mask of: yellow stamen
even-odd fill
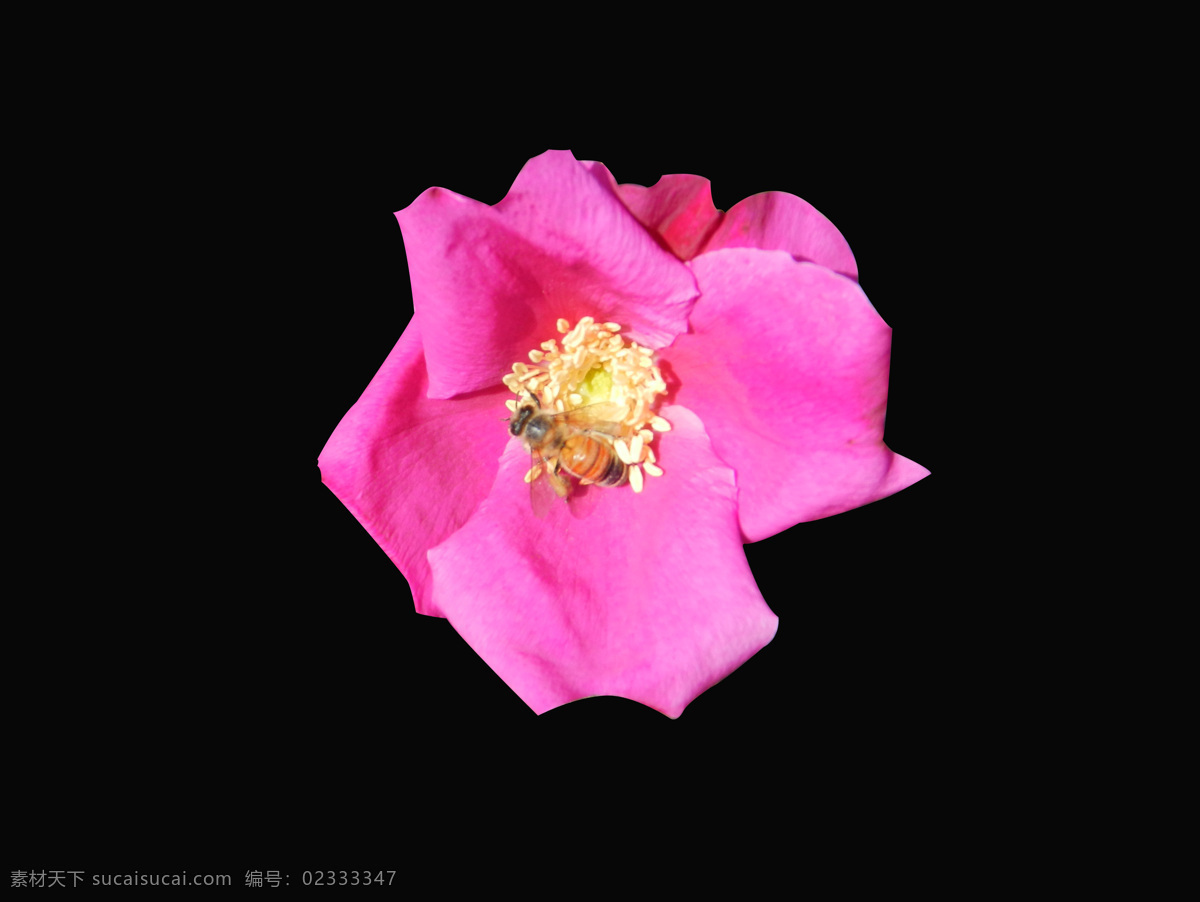
[[[627,465],[634,462],[631,456],[629,447],[623,438],[617,438],[614,442],[614,448],[620,460]]]
[[[603,399],[609,399],[612,395],[612,375],[602,367],[596,366],[587,373],[579,386],[579,394],[582,399],[578,404],[582,406]]]
[[[629,469],[629,483],[632,489],[636,493],[641,493],[643,489],[643,479],[641,469],[635,466]]]
[[[573,327],[565,318],[555,322],[561,341],[548,340],[527,355],[533,365],[517,362],[502,380],[505,387],[518,396],[534,395],[544,410],[562,412],[599,404],[612,405],[612,413],[606,410],[604,419],[612,422],[602,433],[610,436],[618,458],[629,467],[628,483],[636,493],[643,488],[642,467],[656,477],[663,473],[656,465],[651,443],[671,428],[669,422],[654,412],[658,401],[668,390],[659,367],[654,364],[654,351],[622,339],[620,323],[600,322],[585,316]],[[515,412],[515,402],[509,401],[509,410]]]

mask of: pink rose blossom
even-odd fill
[[[886,497],[929,474],[883,444],[891,332],[858,286],[855,259],[839,231],[806,201],[778,191],[754,195],[722,214],[713,207],[708,180],[690,175],[664,176],[654,187],[619,185],[604,166],[553,150],[528,161],[505,198],[492,207],[440,188],[430,188],[397,215],[408,256],[415,315],[385,363],[334,432],[319,457],[323,479],[406,575],[419,613],[443,617],[536,713],[588,696],[617,694],[674,716],[772,640],[778,621],[760,594],[741,547],[805,521],[826,517]],[[644,489],[588,487],[538,518],[530,507],[529,452],[505,427],[505,401],[515,396],[500,380],[548,339],[563,338],[555,323],[586,318],[619,325],[621,337],[653,350],[669,391],[658,412],[671,426],[652,442],[663,475],[646,478]]]

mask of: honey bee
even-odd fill
[[[611,403],[599,403],[560,413],[544,413],[535,395],[527,394],[518,404],[509,426],[510,434],[521,438],[530,452],[534,465],[542,464],[544,474],[559,497],[566,498],[572,490],[572,484],[563,474],[586,483],[612,487],[627,483],[629,467],[617,456],[612,437],[620,434],[620,424],[609,420],[619,414],[619,406]]]

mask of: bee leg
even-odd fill
[[[570,493],[570,483],[559,474],[556,462],[555,466],[547,468],[545,474],[557,495],[561,498],[566,498]]]

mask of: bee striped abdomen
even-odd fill
[[[560,465],[578,479],[587,480],[602,486],[617,486],[625,483],[628,476],[628,468],[617,456],[609,443],[586,434],[572,435],[565,443],[559,457]]]

